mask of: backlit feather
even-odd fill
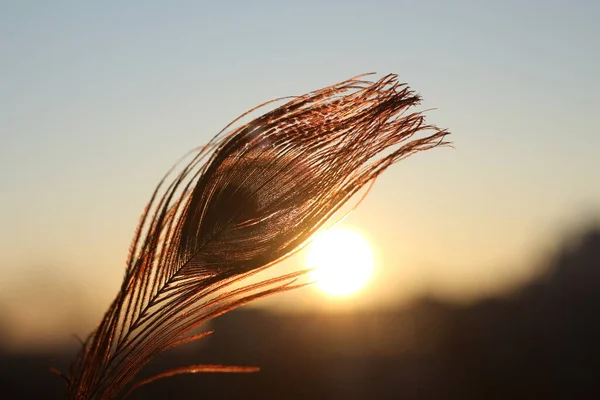
[[[194,330],[208,320],[257,298],[303,286],[295,280],[305,274],[303,270],[240,287],[246,278],[271,266],[299,249],[348,200],[392,164],[416,152],[443,145],[447,132],[426,124],[423,114],[410,111],[421,99],[394,75],[388,75],[376,82],[367,81],[361,76],[292,99],[249,122],[236,127],[237,120],[194,154],[189,162],[163,178],[151,199],[134,236],[122,286],[96,330],[86,341],[71,367],[68,379],[68,398],[82,400],[122,398],[132,389],[153,379],[132,383],[140,369],[162,351],[201,337],[192,335]],[[207,371],[250,371],[242,367],[206,366],[196,365],[162,373],[155,379],[180,373]]]

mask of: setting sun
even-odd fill
[[[320,289],[328,294],[337,296],[348,295],[358,291],[369,281],[374,268],[374,259],[371,247],[365,238],[356,231],[348,229],[332,229],[319,234],[309,247],[306,262],[307,266],[314,269],[311,275]]]

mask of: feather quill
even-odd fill
[[[159,378],[181,373],[208,372],[249,372],[254,368],[201,365],[179,368],[136,383],[134,379],[143,366],[163,351],[207,335],[192,335],[193,331],[208,320],[256,299],[307,285],[296,280],[308,271],[302,270],[243,286],[236,285],[253,275],[270,267],[301,248],[320,227],[365,185],[370,184],[390,165],[416,152],[447,144],[444,140],[448,132],[426,124],[423,113],[408,111],[420,102],[420,97],[391,73],[374,83],[360,76],[300,96],[267,102],[240,116],[204,146],[194,151],[189,162],[174,175],[175,167],[161,180],[141,218],[133,239],[122,286],[97,328],[83,344],[68,373],[68,398],[76,400],[122,399],[135,388]],[[239,122],[241,118],[274,101],[286,102],[243,125]]]

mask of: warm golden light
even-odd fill
[[[357,232],[349,229],[332,229],[319,234],[309,247],[306,262],[307,266],[315,270],[310,274],[320,289],[329,294],[339,296],[352,294],[359,290],[367,283],[371,276],[374,268],[374,259],[371,247],[364,237]]]

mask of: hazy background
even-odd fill
[[[366,72],[395,73],[424,97],[423,108],[433,108],[428,121],[451,130],[455,149],[434,149],[389,168],[347,224],[361,231],[376,248],[377,272],[367,288],[348,300],[334,300],[308,288],[256,304],[266,310],[309,312],[342,308],[375,310],[403,307],[424,296],[464,305],[512,292],[543,273],[544,260],[563,238],[593,225],[600,213],[600,137],[599,133],[600,3],[593,1],[421,1],[359,1],[250,2],[156,1],[132,2],[2,1],[0,11],[0,345],[22,350],[52,347],[70,339],[72,331],[83,335],[92,329],[120,285],[130,239],[141,212],[159,178],[184,152],[205,142],[246,109],[275,97],[299,94]],[[281,271],[302,266],[302,257],[295,257],[281,266]]]

